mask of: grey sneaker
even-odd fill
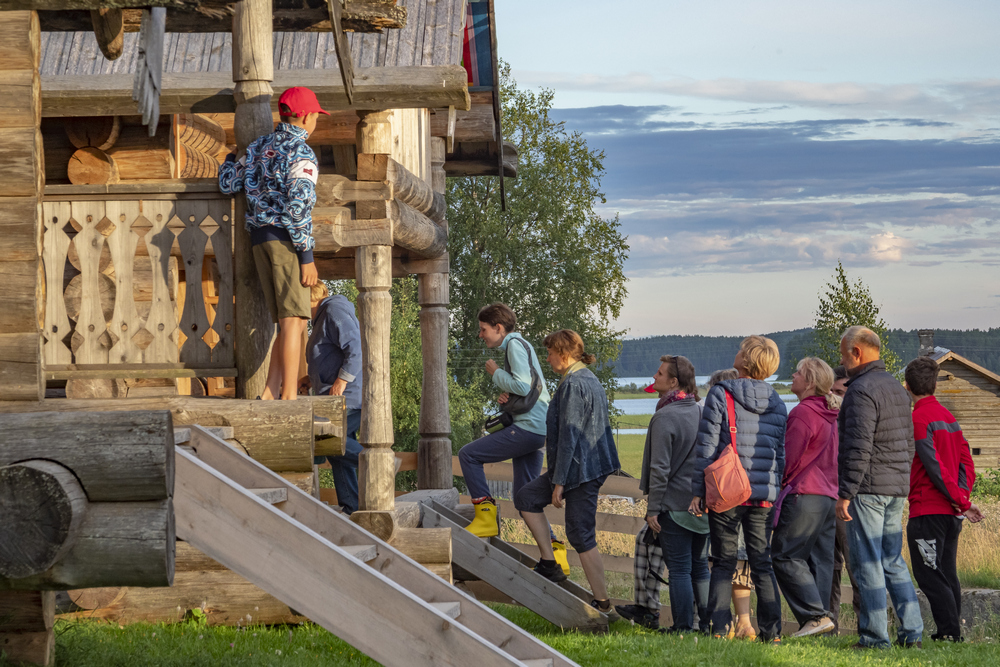
[[[833,631],[835,625],[828,616],[808,621],[795,633],[792,636],[797,638],[823,634]]]

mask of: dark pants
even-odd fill
[[[842,574],[849,559],[849,552],[847,532],[847,522],[837,518],[832,578],[829,605],[832,619],[835,626],[834,632],[840,633],[839,621],[842,587]],[[848,567],[846,569],[851,583],[852,599],[851,603],[856,617],[859,618],[860,597],[859,590],[852,571]]]
[[[955,516],[939,514],[910,518],[907,524],[907,538],[911,559],[912,571],[920,589],[927,597],[936,626],[936,634],[932,635],[932,639],[958,639],[962,636],[961,619],[961,588],[957,574],[956,560],[959,538],[962,528],[962,520]]]
[[[579,553],[584,553],[597,547],[596,534],[596,516],[599,491],[607,476],[585,482],[563,492],[563,498],[565,517],[564,521],[567,539],[572,547]],[[546,472],[522,487],[513,498],[515,507],[519,512],[542,513],[545,507],[551,504],[554,487],[551,481],[551,471]]]
[[[357,432],[360,426],[361,416],[361,408],[346,410],[346,423],[345,454],[340,456],[314,457],[314,463],[318,465],[327,459],[331,466],[338,503],[344,507],[345,513],[350,514],[357,510],[359,505],[359,493],[357,472],[359,455],[363,449],[357,439]]]
[[[831,585],[836,527],[835,520],[835,499],[827,496],[806,494],[789,494],[783,501],[777,525],[774,530],[771,547],[774,571],[782,594],[800,625],[828,616],[829,593]]]
[[[757,596],[757,614],[761,638],[766,640],[779,636],[781,631],[781,608],[777,584],[772,567],[770,548],[771,524],[771,508],[740,506],[721,513],[709,513],[712,563],[709,605],[713,633],[725,635],[733,622],[730,609],[733,576],[736,570],[738,542],[738,528],[742,525],[752,580]]]
[[[482,465],[489,463],[511,460],[513,465],[513,495],[515,496],[524,485],[538,477],[542,467],[545,436],[529,432],[514,425],[478,439],[464,446],[458,455],[469,494],[473,499],[491,496]]]
[[[708,535],[695,533],[679,525],[672,520],[667,511],[657,516],[661,529],[659,540],[669,574],[669,592],[671,612],[673,617],[672,630],[694,631],[694,615],[696,607],[699,617],[699,629],[707,630],[709,626],[708,602],[710,578],[708,563]]]

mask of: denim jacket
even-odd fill
[[[604,389],[595,375],[587,368],[566,375],[549,404],[546,420],[547,433],[546,448],[547,465],[551,475],[551,482],[570,490],[586,482],[604,477],[619,469],[620,465],[609,420],[607,397]]]

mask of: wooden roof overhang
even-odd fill
[[[1000,375],[997,374],[979,365],[949,349],[939,347],[929,356],[940,365],[947,361],[953,361],[979,374],[992,383],[1000,386]]]

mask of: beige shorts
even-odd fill
[[[301,270],[298,256],[291,241],[273,240],[253,246],[252,251],[260,279],[264,298],[272,317],[273,322],[278,323],[280,319],[291,317],[311,319],[310,288],[303,286],[301,282]]]

